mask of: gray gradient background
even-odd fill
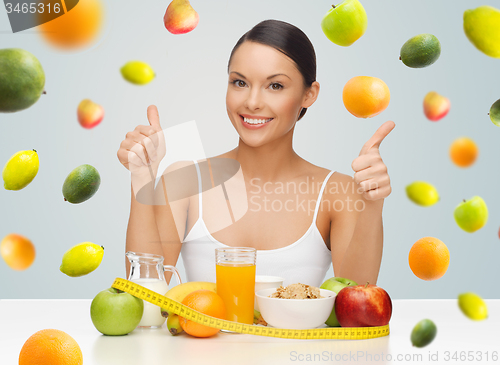
[[[195,0],[191,2],[200,15],[200,23],[192,33],[174,36],[165,30],[162,19],[169,1],[107,1],[107,23],[99,45],[79,53],[65,53],[49,47],[41,38],[36,28],[15,34],[11,34],[6,11],[0,9],[0,48],[20,47],[34,53],[45,68],[47,93],[32,108],[13,114],[0,114],[1,133],[0,162],[2,166],[16,151],[36,148],[40,159],[40,172],[29,186],[17,192],[0,189],[0,237],[15,232],[28,236],[36,246],[37,258],[27,271],[14,272],[0,259],[0,298],[92,298],[100,291],[110,286],[115,277],[124,277],[124,249],[130,202],[130,174],[118,161],[116,153],[126,133],[139,124],[147,124],[146,109],[149,104],[157,104],[163,128],[196,119],[207,157],[235,148],[238,138],[226,114],[227,61],[232,48],[241,35],[261,20],[272,18],[287,21],[301,28],[309,37],[315,47],[318,63],[317,79],[321,85],[320,97],[296,127],[294,145],[298,154],[317,165],[352,175],[351,164],[365,142],[385,120],[394,120],[397,126],[381,145],[381,153],[391,176],[393,191],[384,206],[385,243],[383,260],[378,282],[394,298],[455,298],[459,292],[474,291],[486,298],[500,298],[497,279],[499,255],[500,195],[497,190],[500,129],[491,123],[487,114],[492,103],[500,97],[498,78],[499,59],[490,58],[476,50],[467,39],[462,28],[463,10],[482,5],[498,6],[498,1],[473,2],[461,0],[385,1],[362,1],[369,18],[367,32],[353,46],[346,48],[331,43],[321,31],[320,21],[333,2],[327,1],[255,0],[251,1]],[[379,77],[387,83],[391,92],[390,106],[378,116],[366,120],[353,117],[343,106],[341,95],[344,84],[358,74]],[[440,280],[425,282],[414,276],[408,265],[408,252],[415,241],[424,236],[438,237],[447,244],[451,254],[450,268]],[[62,256],[67,249],[82,241],[91,241],[105,247],[104,260],[97,270],[84,277],[70,278],[58,271]],[[85,163],[95,166],[101,174],[101,188],[91,200],[76,206],[63,201],[61,190],[64,179],[72,169]],[[442,54],[436,64],[424,69],[409,69],[398,60],[400,47],[408,38],[421,33],[433,33],[442,43]],[[481,195],[490,209],[489,221],[484,228],[472,234],[462,231],[453,220],[453,210],[460,200]],[[467,169],[455,167],[448,158],[449,144],[459,136],[469,136],[479,144],[480,154],[475,165]],[[406,197],[405,186],[415,180],[425,180],[435,184],[442,200],[433,207],[425,208],[414,205]],[[146,86],[133,86],[122,79],[118,68],[133,58],[148,62],[157,73],[156,79]],[[450,98],[452,106],[448,116],[436,123],[428,122],[422,111],[422,98],[432,89]],[[76,122],[76,107],[83,98],[89,98],[106,108],[103,123],[91,130],[85,130]],[[180,259],[177,265],[185,279],[183,264]]]

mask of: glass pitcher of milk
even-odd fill
[[[171,265],[163,265],[164,257],[159,255],[144,253],[139,253],[128,251],[126,255],[130,262],[130,272],[128,280],[132,281],[146,288],[163,295],[169,290],[164,274],[165,271],[171,271],[180,285],[181,281],[179,273],[175,267]],[[158,328],[162,326],[166,318],[161,315],[161,308],[151,303],[144,301],[144,310],[143,315],[138,327],[147,328]]]

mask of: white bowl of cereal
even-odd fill
[[[289,285],[285,288],[269,288],[260,290],[255,294],[262,317],[269,325],[276,328],[291,329],[309,329],[316,328],[323,325],[331,313],[334,304],[336,293],[325,289],[321,289],[298,283]]]

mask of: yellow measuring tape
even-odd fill
[[[367,339],[381,337],[385,336],[389,334],[389,325],[373,327],[336,327],[318,328],[305,330],[285,329],[237,323],[232,321],[224,320],[206,315],[190,308],[176,301],[166,297],[135,283],[131,281],[119,278],[116,278],[112,287],[121,290],[162,308],[165,308],[174,313],[192,321],[198,323],[211,327],[230,331],[238,333],[290,339],[342,339],[346,340]]]

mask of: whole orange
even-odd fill
[[[39,27],[42,37],[52,45],[64,49],[74,49],[83,47],[88,45],[97,38],[98,34],[101,29],[103,21],[104,7],[101,0],[79,0],[76,6],[63,15],[57,18],[42,24]],[[49,16],[48,12],[36,13],[40,17],[39,22],[44,21],[44,17]]]
[[[479,150],[475,142],[471,139],[467,137],[460,137],[453,141],[450,147],[449,154],[450,152],[450,157],[453,163],[460,167],[469,167],[474,163],[478,156]]]
[[[45,329],[39,331],[34,334],[24,343],[19,356],[19,365],[79,365],[83,364],[83,357],[82,352],[77,342],[69,335],[61,330],[53,329]]]
[[[378,78],[367,76],[357,76],[350,79],[345,85],[343,91],[343,101],[344,105],[349,112],[355,116],[361,118],[370,118],[379,114],[386,109],[390,101],[390,92],[388,87],[385,82]]]
[[[192,292],[185,297],[181,303],[204,314],[221,319],[226,319],[226,309],[222,298],[217,294],[209,290],[198,290]],[[183,330],[190,335],[197,337],[209,337],[216,334],[221,330],[203,325],[179,316],[179,321]]]
[[[414,243],[409,253],[409,266],[414,274],[421,279],[429,281],[438,279],[444,275],[448,269],[450,258],[450,254],[446,245],[439,239],[432,237],[424,237]]]
[[[28,238],[19,234],[12,233],[5,236],[0,243],[0,253],[2,257],[9,266],[10,267],[15,270],[24,270],[31,266],[35,259],[36,254],[34,245],[32,243]]]

